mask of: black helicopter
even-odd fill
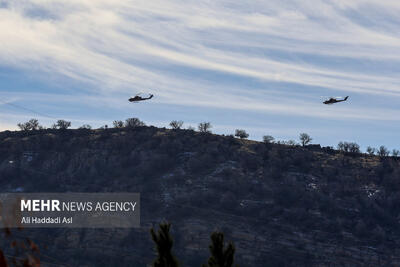
[[[331,97],[331,98],[323,102],[323,104],[328,104],[326,105],[334,104],[340,102],[342,102],[347,101],[347,100],[349,96],[347,96],[343,99],[340,99]]]
[[[154,95],[153,94],[149,94],[149,96],[147,97],[140,96],[143,94],[140,93],[138,94],[133,97],[129,98],[129,101],[132,102],[137,102],[151,99],[151,97],[152,99]]]

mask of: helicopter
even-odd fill
[[[329,105],[331,104],[335,104],[335,103],[347,101],[347,100],[349,96],[347,96],[343,99],[334,98],[332,97],[322,103],[325,104]]]
[[[140,93],[138,94],[133,97],[129,98],[129,101],[132,102],[137,102],[151,99],[151,97],[152,99],[154,95],[153,94],[149,94],[149,96],[148,97],[144,97],[143,98],[142,93]]]

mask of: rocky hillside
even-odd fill
[[[72,266],[145,266],[156,257],[148,229],[163,221],[172,222],[172,234],[175,240],[174,251],[183,266],[200,266],[208,257],[209,234],[215,230],[220,230],[236,245],[236,261],[241,266],[309,266],[400,265],[399,249],[400,245],[400,170],[399,161],[393,158],[382,158],[360,154],[344,154],[334,150],[317,146],[302,147],[263,143],[186,130],[174,130],[152,127],[93,130],[46,130],[0,133],[0,183],[2,192],[140,192],[142,197],[141,210],[141,229],[24,229],[13,233],[18,238],[30,237],[42,248],[41,259],[45,266],[52,266],[51,263]],[[3,239],[3,251],[9,249]]]

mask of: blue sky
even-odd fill
[[[46,1],[42,0],[0,0],[0,107],[0,130],[16,129],[16,124],[34,117],[47,127],[57,119],[70,120],[75,128],[87,123],[97,127],[130,117],[138,117],[150,125],[167,126],[171,120],[183,120],[186,127],[204,121],[211,121],[215,133],[231,134],[238,128],[248,130],[251,139],[260,140],[263,135],[271,135],[280,140],[297,139],[301,132],[308,132],[316,143],[335,146],[339,141],[355,141],[363,147],[384,145],[390,148],[399,148],[400,115],[399,106],[400,37],[398,30],[400,23],[400,1],[382,1],[354,0],[313,1],[257,0],[235,3],[231,1],[157,0],[115,1],[93,0]],[[126,100],[137,92],[154,93],[155,97],[151,101],[135,104],[130,103]],[[327,106],[321,104],[325,97],[350,95],[348,102]]]

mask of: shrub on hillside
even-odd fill
[[[235,136],[241,139],[245,139],[249,137],[249,135],[245,130],[241,129],[236,129],[235,132]]]
[[[24,131],[35,130],[40,130],[44,128],[40,125],[38,120],[36,119],[32,119],[27,122],[23,123],[18,123],[17,125],[20,129],[20,130]]]
[[[173,128],[171,129],[181,129],[183,125],[183,121],[180,121],[174,120],[172,121],[171,121],[169,125]]]
[[[120,120],[117,120],[113,121],[113,124],[114,128],[123,128],[124,126],[124,122]]]
[[[69,121],[63,120],[59,120],[54,124],[52,126],[53,129],[57,129],[64,130],[69,128],[70,126],[71,128],[71,122]]]
[[[299,137],[301,144],[303,147],[310,143],[312,140],[312,138],[306,133],[301,133]]]
[[[140,120],[137,118],[127,118],[125,122],[124,127],[129,128],[133,128],[145,126],[145,123]]]
[[[198,128],[199,132],[206,133],[211,133],[211,130],[209,130],[213,127],[212,126],[210,122],[201,122],[203,123],[199,123]]]

